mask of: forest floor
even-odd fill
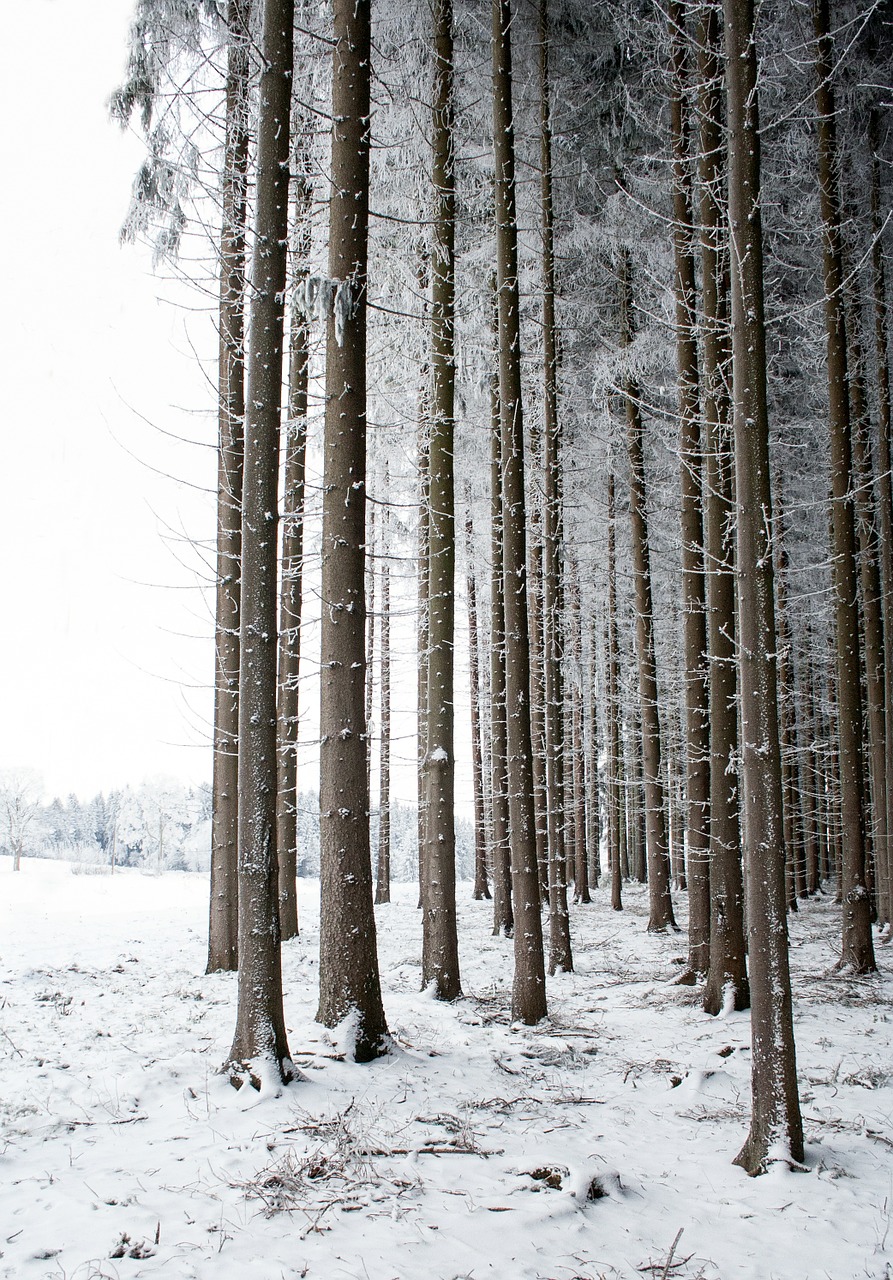
[[[236,977],[205,976],[207,879],[201,875],[73,874],[69,864],[26,860],[19,874],[0,858],[0,1276],[24,1280],[121,1280],[139,1277],[200,1280],[486,1280],[585,1280],[648,1277],[652,1280],[889,1280],[893,1273],[893,954],[880,948],[881,976],[859,981],[836,976],[837,912],[828,897],[808,904],[791,922],[798,1059],[809,1172],[775,1171],[753,1180],[730,1163],[746,1136],[749,1105],[749,1016],[705,1017],[693,989],[671,985],[685,951],[684,936],[647,936],[645,893],[630,887],[622,915],[609,911],[604,888],[573,914],[576,973],[549,979],[550,1020],[533,1030],[510,1025],[511,944],[490,934],[490,907],[459,890],[464,999],[447,1007],[420,992],[420,923],[412,885],[397,885],[393,905],[377,908],[385,1001],[395,1048],[368,1067],[343,1060],[343,1040],[316,1024],[318,883],[300,882],[303,936],[284,947],[285,1008],[291,1049],[303,1078],[279,1093],[235,1092],[217,1071],[229,1048],[235,1017]],[[587,1198],[595,1178],[603,1194]]]

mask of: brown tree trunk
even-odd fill
[[[380,579],[380,721],[379,818],[375,900],[376,904],[386,904],[391,902],[390,868],[391,852],[390,804],[391,708],[391,681],[390,608],[391,604],[390,581],[390,542],[389,509],[385,507],[382,523]],[[383,489],[387,502],[389,491],[389,470],[386,462]]]
[[[565,849],[566,816],[564,801],[564,698],[562,664],[564,639],[562,627],[561,554],[563,532],[561,468],[561,433],[557,396],[558,355],[556,321],[551,146],[551,106],[550,101],[548,0],[539,0],[539,55],[542,265],[543,269],[543,486],[543,569],[544,675],[549,896],[549,973],[573,971],[573,963],[567,897]]]
[[[875,486],[864,378],[863,358],[858,313],[854,307],[849,331],[851,352],[849,388],[853,429],[852,441],[862,609],[860,650],[862,655],[866,697],[870,788],[870,838],[874,856],[879,924],[884,925],[889,897],[886,779],[885,669],[882,599],[878,540],[875,519]]]
[[[289,362],[289,395],[284,482],[280,598],[277,815],[277,839],[280,927],[283,941],[298,935],[297,884],[297,760],[303,568],[309,329],[307,319],[296,305],[292,305]],[[295,195],[293,269],[295,283],[299,289],[306,278],[306,262],[310,245],[308,219],[312,190],[301,173]]]
[[[822,218],[831,458],[833,562],[833,593],[835,608],[842,830],[842,869],[843,925],[841,965],[856,973],[872,972],[876,968],[872,942],[869,895],[866,885],[862,727],[863,711],[861,690],[851,428],[847,390],[847,342],[842,292],[843,281],[835,110],[832,86],[833,48],[829,30],[829,0],[813,0],[816,49],[819,183]]]
[[[622,847],[625,835],[621,746],[617,624],[615,526],[615,481],[612,469],[608,476],[607,519],[608,539],[608,596],[605,715],[606,720],[609,853],[611,881],[611,906],[614,911],[622,910],[622,882],[623,870]]]
[[[644,456],[644,430],[639,404],[639,390],[631,374],[626,373],[623,387],[626,410],[627,442],[630,476],[630,511],[633,569],[636,609],[636,643],[642,731],[642,759],[645,799],[647,867],[650,911],[648,932],[677,930],[670,892],[670,868],[661,755],[661,733],[656,668],[649,540],[648,534]],[[621,265],[621,345],[626,346],[631,342],[631,291],[628,256],[624,253]]]
[[[455,534],[453,465],[455,377],[454,328],[455,273],[455,192],[453,122],[453,63],[452,0],[434,0],[433,168],[434,210],[432,270],[432,390],[429,459],[428,628],[428,673],[427,744],[424,763],[426,823],[422,967],[423,988],[430,988],[438,999],[455,1000],[461,995],[458,952],[455,882],[454,761],[454,624]]]
[[[520,308],[518,273],[510,12],[508,0],[492,0],[493,93],[500,408],[503,478],[503,572],[505,587],[506,691],[511,864],[515,928],[512,1018],[531,1026],[546,1016],[545,977],[533,806],[532,750],[529,701],[530,677],[527,603],[523,412],[521,396]]]
[[[466,489],[466,515],[465,524],[466,546],[466,592],[469,638],[469,671],[475,850],[473,900],[490,899],[487,869],[487,827],[484,780],[484,757],[482,737],[480,662],[480,644],[475,565],[473,523],[470,502],[470,493]]]
[[[884,608],[885,698],[885,721],[887,732],[885,767],[886,821],[887,843],[879,856],[885,857],[887,866],[888,901],[879,911],[888,934],[893,920],[893,496],[891,434],[891,405],[884,250],[881,238],[880,194],[880,167],[878,155],[878,111],[873,109],[870,122],[870,141],[872,149],[871,214],[872,249],[872,274],[874,299],[876,374],[878,415],[878,496],[881,567]]]
[[[293,0],[264,0],[262,42],[263,68],[261,76],[257,136],[255,235],[251,274],[252,297],[249,326],[243,502],[239,708],[239,971],[237,1022],[226,1069],[236,1085],[249,1081],[257,1088],[272,1075],[285,1082],[292,1077],[282,1005],[276,838],[277,738],[277,495],[282,377],[284,303],[288,217]]]
[[[669,0],[668,13],[671,54],[671,129],[674,161],[673,173],[676,333],[678,375],[685,678],[686,843],[688,852],[689,936],[688,972],[699,979],[706,974],[709,963],[710,902],[709,893],[709,828],[710,764],[706,602],[701,471],[702,448],[697,339],[697,297],[692,216],[689,128],[685,110],[689,38],[685,25],[685,6],[678,0]]]
[[[574,835],[574,902],[591,904],[589,884],[586,831],[585,756],[583,739],[582,632],[579,580],[575,558],[568,555],[568,621],[573,677],[570,683],[568,717],[570,732],[570,779],[571,811]]]
[[[699,28],[700,120],[699,162],[704,369],[705,463],[705,522],[707,577],[711,778],[710,816],[710,955],[703,1007],[707,1013],[718,1016],[727,1001],[735,1011],[750,1007],[744,931],[744,901],[737,768],[738,738],[734,548],[735,509],[728,387],[732,370],[728,321],[725,231],[726,213],[721,56],[721,6],[713,2],[704,8]]]
[[[428,571],[429,523],[430,512],[429,493],[430,396],[430,363],[427,355],[422,358],[419,383],[418,428],[418,468],[419,502],[417,536],[418,587],[417,622],[417,651],[418,665],[417,688],[417,828],[419,879],[419,909],[423,906],[422,899],[425,876],[424,862],[425,844],[425,784],[424,761],[427,745],[427,730],[429,621],[428,604],[429,584]],[[427,253],[421,253],[417,273],[420,297],[426,300],[429,286],[429,261]],[[427,316],[427,306],[423,300],[423,313]]]
[[[333,1028],[351,1014],[355,1060],[365,1062],[385,1052],[387,1033],[379,980],[367,807],[364,632],[365,628],[366,317],[370,94],[370,0],[335,0],[329,270],[342,295],[328,320],[323,486],[320,758],[321,921],[319,1022]]]
[[[248,0],[230,0],[227,16],[229,34],[226,87],[226,133],[222,180],[222,220],[220,262],[218,386],[218,456],[214,732],[208,973],[235,970],[238,966],[238,715],[241,542],[241,511],[244,453],[244,321],[246,189],[248,153],[248,49],[247,32]]]
[[[753,0],[724,0],[729,146],[729,214],[732,272],[733,415],[736,465],[737,560],[744,831],[752,1019],[752,1115],[749,1135],[735,1162],[754,1176],[776,1161],[803,1161],[803,1139],[797,1087],[784,887],[783,817],[778,719],[773,573],[768,524],[771,512],[760,186],[760,144]]]
[[[491,830],[493,869],[493,934],[510,937],[514,928],[509,840],[509,828],[506,702],[505,637],[503,550],[502,456],[498,382],[495,374],[491,386],[491,607],[490,648],[491,670],[490,686],[491,764]]]

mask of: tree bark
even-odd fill
[[[227,13],[229,35],[226,87],[226,133],[222,180],[222,223],[220,253],[218,388],[218,457],[214,733],[208,973],[238,968],[238,713],[241,546],[241,511],[244,459],[244,319],[246,192],[249,135],[247,105],[249,63],[247,33],[248,0],[230,0]]]
[[[705,534],[706,538],[711,778],[710,815],[710,955],[703,1007],[710,1015],[720,1014],[727,1000],[736,1011],[750,1007],[744,931],[744,898],[738,788],[738,736],[734,551],[735,508],[728,386],[731,375],[727,272],[725,170],[722,91],[720,5],[712,2],[703,9],[698,38],[700,85],[699,97],[700,131],[699,164],[704,372],[703,384],[706,431],[705,466]]]
[[[835,110],[832,84],[833,48],[829,30],[829,0],[814,0],[816,51],[819,186],[823,228],[823,252],[831,456],[833,564],[832,576],[835,611],[842,829],[842,868],[843,926],[841,966],[858,974],[875,971],[870,914],[870,900],[866,884],[862,732],[863,710],[861,689],[851,427],[847,389],[847,341],[842,291],[843,281]]]
[[[506,707],[515,967],[512,994],[512,1018],[531,1026],[546,1016],[545,977],[533,806],[532,748],[530,718],[530,673],[527,605],[523,413],[521,395],[520,306],[518,275],[510,16],[509,0],[492,0],[493,91],[500,408],[503,478],[503,563],[506,649]]]
[[[293,0],[264,0],[257,145],[255,240],[252,261],[243,500],[239,710],[239,974],[237,1023],[226,1069],[235,1084],[249,1082],[259,1088],[266,1075],[285,1081],[292,1078],[282,1006],[276,836],[277,744],[277,495],[282,381],[284,303],[288,226]]]
[[[885,718],[887,733],[885,767],[886,821],[887,847],[879,852],[887,864],[888,901],[878,909],[887,933],[893,920],[893,497],[891,433],[891,403],[888,346],[888,332],[884,252],[881,237],[880,196],[880,167],[878,155],[878,113],[875,107],[870,118],[870,143],[872,151],[871,210],[872,254],[872,277],[874,301],[876,375],[878,415],[878,499],[883,597],[885,670],[884,674]]]
[[[277,816],[277,848],[279,863],[279,904],[280,926],[283,941],[298,935],[297,884],[297,758],[302,604],[309,342],[309,322],[297,306],[292,305],[289,362],[289,394],[283,503],[280,602]],[[310,247],[308,218],[312,191],[304,175],[300,173],[295,194],[293,264],[295,288],[300,288],[307,276],[306,262]]]
[[[466,592],[469,638],[469,670],[475,850],[473,900],[490,899],[487,866],[487,823],[484,778],[484,755],[482,738],[480,641],[475,566],[473,521],[470,503],[470,494],[466,489]]]
[[[454,173],[452,0],[434,0],[433,171],[434,201],[432,272],[432,383],[429,483],[427,745],[424,762],[426,822],[422,968],[422,987],[431,989],[438,999],[455,1000],[461,995],[458,950],[455,887],[454,762],[454,625],[455,533],[453,464],[455,379],[454,324],[455,282],[455,177]]]
[[[778,716],[773,571],[769,534],[771,511],[760,185],[760,144],[753,0],[724,0],[726,71],[728,107],[733,379],[733,417],[736,461],[737,563],[745,862],[747,870],[747,918],[752,1009],[752,1115],[749,1135],[735,1162],[754,1176],[774,1162],[803,1161],[803,1132],[797,1090],[784,885],[783,817]]]
[[[495,373],[491,383],[491,622],[490,649],[491,671],[490,685],[491,763],[491,844],[493,864],[493,934],[499,936],[511,936],[514,928],[509,841],[508,776],[507,750],[504,587],[503,552],[502,460],[498,378]]]
[[[611,881],[611,906],[614,911],[622,910],[622,834],[625,830],[625,815],[623,811],[623,793],[620,721],[617,622],[615,525],[615,477],[612,469],[608,476],[607,517],[608,543],[608,595],[605,717],[607,728],[607,766],[609,850]]]
[[[645,799],[647,872],[649,888],[649,932],[677,930],[670,892],[670,867],[661,756],[661,734],[654,640],[654,627],[644,459],[644,430],[639,404],[639,390],[632,375],[627,373],[623,379],[630,478],[630,514],[632,537],[632,554],[636,609],[636,642],[642,733],[642,761]],[[621,266],[621,345],[627,347],[631,341],[631,292],[628,257],[624,250]]]
[[[709,894],[709,827],[710,765],[708,677],[701,468],[702,446],[697,334],[697,301],[689,149],[689,128],[685,110],[689,38],[685,26],[685,7],[679,0],[669,0],[668,13],[671,54],[671,91],[670,106],[673,153],[673,190],[677,364],[678,373],[685,682],[686,841],[688,854],[689,936],[688,973],[701,980],[709,967],[710,899]]]
[[[379,816],[375,900],[376,904],[386,904],[391,902],[390,864],[391,858],[390,799],[391,713],[391,627],[390,556],[391,552],[389,510],[386,506],[382,522],[380,576],[380,719]],[[383,488],[386,502],[389,492],[389,470],[386,462]]]
[[[356,1061],[368,1061],[386,1051],[387,1031],[379,979],[367,809],[364,634],[365,628],[366,314],[370,119],[370,0],[335,0],[329,262],[329,274],[342,294],[328,320],[323,485],[320,758],[321,919],[319,1021],[332,1028],[351,1015]]]

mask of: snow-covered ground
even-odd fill
[[[337,1038],[315,1023],[319,885],[301,883],[302,937],[284,948],[285,1005],[291,1050],[304,1078],[275,1096],[233,1090],[216,1072],[229,1047],[235,1018],[235,977],[204,975],[207,878],[196,874],[74,874],[69,864],[27,861],[18,875],[0,858],[0,1276],[21,1280],[161,1277],[212,1280],[386,1280],[676,1278],[879,1280],[893,1276],[893,982],[883,948],[881,977],[859,982],[828,975],[836,955],[836,915],[829,900],[809,904],[792,922],[798,1052],[809,1173],[774,1172],[752,1181],[731,1163],[748,1130],[750,1028],[747,1014],[708,1019],[691,989],[671,985],[684,939],[647,936],[644,891],[628,889],[624,914],[611,913],[603,893],[573,916],[576,973],[549,980],[550,1021],[534,1030],[509,1023],[510,943],[491,937],[488,906],[459,891],[464,1000],[446,1008],[419,991],[420,925],[412,886],[397,885],[395,904],[377,908],[386,1006],[395,1050],[369,1067],[341,1060]],[[586,1198],[595,1178],[604,1194]]]

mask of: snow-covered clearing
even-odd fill
[[[534,1030],[509,1026],[510,943],[490,937],[490,906],[459,890],[464,1000],[446,1008],[419,992],[420,926],[411,885],[397,885],[395,904],[377,908],[386,1006],[396,1046],[389,1056],[368,1067],[340,1060],[337,1040],[315,1023],[318,884],[300,883],[303,936],[283,949],[289,1044],[305,1078],[274,1096],[234,1090],[216,1073],[229,1048],[235,1017],[235,976],[204,976],[207,879],[197,873],[76,875],[66,863],[26,861],[18,875],[0,858],[0,1276],[24,1280],[150,1277],[269,1280],[302,1276],[357,1280],[638,1277],[878,1280],[893,1275],[893,980],[882,948],[883,976],[861,982],[826,976],[836,956],[836,914],[828,900],[809,904],[792,923],[798,1048],[809,1173],[776,1172],[752,1181],[730,1163],[746,1135],[749,1097],[749,1016],[705,1017],[692,990],[670,985],[683,939],[647,936],[644,891],[627,889],[624,914],[611,913],[603,890],[573,917],[577,973],[549,981],[550,1021]],[[595,1177],[605,1194],[586,1199]]]

